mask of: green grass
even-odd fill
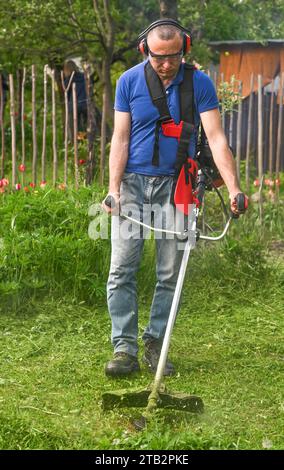
[[[283,265],[254,265],[254,276],[248,276],[244,259],[230,277],[220,275],[223,267],[226,274],[237,261],[224,245],[216,249],[197,249],[191,261],[184,293],[181,311],[178,318],[171,345],[171,357],[177,367],[178,375],[165,381],[169,390],[198,394],[205,402],[205,414],[198,416],[177,412],[160,410],[144,432],[136,433],[131,424],[131,419],[139,411],[123,409],[103,413],[100,401],[102,392],[121,388],[146,387],[153,377],[143,368],[141,375],[130,379],[111,380],[104,376],[103,366],[112,353],[109,341],[110,323],[106,308],[98,305],[74,304],[68,296],[60,301],[50,298],[43,301],[34,301],[17,308],[16,312],[2,310],[0,320],[1,329],[0,428],[0,448],[5,449],[258,449],[266,448],[284,449],[283,429],[284,425],[283,374],[284,351],[283,346],[283,294],[284,274]],[[140,334],[146,324],[150,297],[141,297]],[[246,278],[237,287],[241,270]],[[215,257],[215,273],[209,267]]]
[[[128,379],[112,380],[104,376],[104,365],[113,353],[110,343],[110,322],[105,301],[105,285],[108,269],[110,250],[109,240],[90,240],[87,233],[89,221],[88,208],[92,202],[101,200],[103,192],[94,186],[77,191],[47,191],[30,194],[18,193],[5,195],[0,201],[0,338],[0,362],[0,449],[245,449],[284,449],[283,345],[284,265],[283,246],[274,242],[283,238],[283,207],[266,206],[264,227],[258,225],[257,211],[252,207],[248,215],[232,225],[229,236],[221,243],[212,244],[200,242],[191,256],[180,311],[173,334],[170,355],[177,369],[177,376],[166,379],[167,389],[200,395],[205,403],[205,412],[199,416],[178,412],[160,410],[142,433],[136,432],[130,421],[139,411],[124,409],[103,412],[101,408],[102,392],[124,388],[147,387],[153,378],[143,366],[141,374]],[[139,274],[140,338],[147,321],[155,277],[153,243],[149,240],[146,245],[144,259]]]

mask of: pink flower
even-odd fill
[[[255,187],[259,187],[260,185],[259,179],[255,179],[254,183],[253,183]]]
[[[15,184],[15,188],[16,190],[20,190],[21,189],[21,185],[22,184],[19,183]]]
[[[275,180],[275,185],[279,187],[281,183],[280,179],[278,178],[276,179]]]
[[[25,172],[26,168],[24,164],[20,164],[18,168],[20,172]]]
[[[4,187],[3,186],[3,182],[1,178],[0,180],[0,188]]]
[[[24,188],[23,188],[25,192],[29,192],[29,187],[28,186],[24,186]]]
[[[43,190],[44,189],[47,183],[45,182],[47,181],[41,181],[40,186]]]
[[[36,185],[34,184],[36,183],[30,182],[29,185],[31,188],[35,188]]]
[[[8,186],[9,184],[9,180],[5,178],[3,178],[2,181],[3,186]]]
[[[86,160],[84,159],[80,159],[79,162],[80,165],[82,165],[86,164]]]
[[[66,185],[64,183],[60,183],[58,186],[58,190],[59,189],[63,191],[66,189]]]

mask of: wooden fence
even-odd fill
[[[9,99],[5,100],[1,73],[0,77],[0,123],[1,143],[0,166],[0,180],[6,181],[9,176],[12,189],[19,189],[28,181],[25,177],[26,172],[30,174],[30,184],[33,188],[39,181],[39,170],[41,174],[40,183],[43,187],[46,183],[47,163],[52,169],[49,183],[54,186],[58,185],[62,188],[71,183],[75,188],[79,188],[79,183],[91,182],[89,170],[93,170],[94,162],[94,126],[86,122],[86,132],[78,132],[78,123],[76,83],[72,83],[73,73],[66,86],[62,71],[61,76],[61,87],[63,101],[60,97],[54,71],[45,66],[43,72],[42,77],[38,77],[35,66],[31,66],[30,82],[30,90],[31,102],[27,105],[25,98],[27,72],[24,68],[20,81],[18,79],[16,88],[13,74],[9,74]],[[78,147],[78,141],[83,139],[92,141],[92,147],[86,143],[85,148],[84,159],[79,160]],[[91,79],[88,70],[85,75],[86,79],[88,115],[93,115],[90,103],[90,91],[87,86]],[[28,126],[31,134],[32,150],[27,158],[27,135]],[[85,165],[85,176],[79,181],[79,164]],[[72,92],[72,111],[70,114],[70,100],[68,101],[68,95],[69,88]],[[47,148],[47,136],[48,130],[52,135],[52,143]],[[26,112],[27,107],[31,116],[28,123]],[[58,136],[63,136],[62,143],[60,149]],[[52,154],[52,161],[47,159],[47,153]],[[63,174],[58,174],[58,170],[63,167]],[[87,135],[90,128],[92,135]],[[39,92],[43,98],[38,99]],[[9,112],[10,118],[6,117]],[[61,112],[64,106],[64,113]]]
[[[0,75],[0,130],[1,136],[0,179],[7,177],[7,172],[10,171],[12,188],[19,187],[18,171],[24,173],[27,165],[31,166],[31,179],[32,185],[38,184],[39,166],[41,173],[41,185],[46,183],[47,147],[46,139],[48,122],[47,116],[49,112],[52,137],[52,149],[48,149],[52,155],[52,161],[47,162],[52,166],[52,183],[55,187],[59,183],[63,185],[72,184],[77,188],[82,181],[79,177],[78,137],[78,125],[76,91],[76,84],[72,82],[72,75],[67,86],[64,85],[63,74],[61,78],[64,101],[64,105],[65,112],[60,120],[60,130],[58,126],[58,109],[59,103],[54,70],[48,76],[48,67],[44,67],[43,73],[37,74],[33,65],[30,73],[31,87],[31,103],[28,107],[31,111],[32,145],[32,154],[28,163],[26,152],[25,89],[27,77],[27,72],[24,68],[16,93],[13,74],[9,76],[9,97],[6,113],[10,112],[10,125],[11,133],[9,137],[5,136],[5,128],[8,124],[8,119],[4,120],[4,100],[3,89]],[[257,176],[262,181],[264,173],[268,172],[271,177],[279,178],[279,172],[284,169],[283,89],[284,79],[283,73],[280,89],[277,95],[274,91],[274,82],[270,93],[266,92],[262,85],[263,80],[261,76],[251,78],[251,87],[257,81],[258,91],[250,94],[248,98],[240,100],[238,104],[229,112],[223,114],[223,126],[229,142],[236,156],[238,174],[240,174],[241,160],[245,161],[246,180],[248,189],[251,177]],[[87,148],[85,158],[79,161],[94,166],[94,149]],[[73,106],[72,123],[69,116],[67,93],[72,85]],[[63,136],[63,148],[59,153],[58,144],[58,135],[60,131]],[[42,91],[42,99],[39,104],[36,97],[40,87]],[[215,76],[213,80],[219,87],[222,80]],[[85,176],[82,183],[91,182],[92,178]],[[58,175],[59,162],[63,171],[63,175]],[[21,109],[20,116],[16,116],[16,109]],[[16,118],[20,121],[21,125],[16,127]],[[52,103],[48,103],[48,86],[50,98]],[[70,126],[72,130],[72,141],[70,141]],[[40,135],[41,148],[37,147]],[[238,90],[241,94],[241,82]],[[70,168],[72,168],[72,174],[70,178]],[[40,116],[40,126],[37,124]],[[16,128],[20,134],[16,135]]]
[[[259,77],[261,91],[251,93],[250,96],[242,100],[241,105],[235,107],[232,112],[226,113],[225,120],[225,132],[229,142],[238,160],[245,160],[249,169],[249,176],[256,173],[261,178],[263,174],[267,173],[271,178],[274,173],[274,175],[279,178],[279,172],[284,170],[284,133],[283,110],[283,88],[279,91],[280,98],[278,104],[277,95],[274,91],[274,83],[272,83],[271,92],[265,92],[261,85],[262,77]]]

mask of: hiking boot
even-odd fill
[[[156,340],[149,340],[145,341],[145,352],[143,357],[143,361],[147,364],[150,370],[154,373],[156,372],[160,356],[161,349],[162,345],[160,341]],[[164,376],[174,375],[175,374],[175,370],[173,364],[168,360],[167,359],[164,371]]]
[[[105,374],[109,376],[126,376],[136,371],[140,371],[140,367],[138,361],[136,357],[123,352],[118,352],[114,354],[114,358],[106,364],[105,369]]]

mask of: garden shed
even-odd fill
[[[242,100],[241,121],[238,127],[238,117],[239,107],[230,116],[226,116],[225,125],[226,133],[234,150],[239,148],[240,158],[245,159],[249,151],[254,157],[254,163],[257,168],[257,155],[262,151],[263,170],[273,172],[284,168],[284,159],[283,98],[284,76],[284,39],[276,39],[274,40],[256,41],[246,40],[224,41],[215,41],[210,43],[210,47],[220,54],[219,63],[215,69],[216,82],[222,80],[228,83],[233,75],[242,84]],[[262,125],[261,133],[262,137],[262,148],[260,151],[259,134],[259,116],[258,109],[261,105]],[[261,83],[261,99],[259,99],[259,83]],[[249,110],[251,106],[251,117],[249,125]],[[282,103],[279,102],[282,95]],[[261,75],[261,82],[258,81]],[[248,144],[248,134],[250,140]]]

